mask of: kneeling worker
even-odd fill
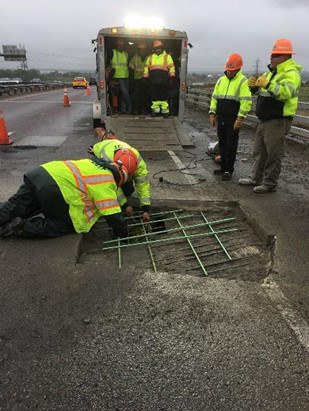
[[[143,213],[142,218],[144,222],[150,222],[150,186],[147,165],[138,151],[127,143],[119,140],[112,132],[108,132],[102,128],[96,128],[95,131],[100,141],[89,148],[88,152],[96,157],[104,159],[107,161],[120,162],[125,166],[128,172],[128,180],[125,184],[118,188],[118,200],[126,215],[132,215],[133,209],[127,202],[127,197],[131,196],[135,189],[137,193]]]
[[[94,158],[90,159],[59,161],[48,162],[29,172],[24,175],[24,183],[18,190],[7,202],[0,204],[0,237],[7,237],[13,235],[32,238],[56,237],[75,232],[80,233],[89,231],[99,218],[103,215],[117,237],[124,237],[128,235],[127,225],[122,213],[117,197],[117,189],[126,182],[128,173],[125,167]]]

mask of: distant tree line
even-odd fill
[[[43,73],[38,70],[34,69],[25,70],[21,69],[14,69],[16,70],[8,69],[0,69],[0,78],[6,77],[11,78],[21,78],[25,83],[29,82],[32,78],[40,78],[44,82],[51,82],[57,80],[64,82],[70,82],[74,77],[79,76],[89,79],[93,74],[86,72],[74,71],[68,72],[64,72],[54,71],[47,73]]]

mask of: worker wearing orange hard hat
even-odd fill
[[[174,81],[175,77],[175,67],[174,62],[170,54],[165,51],[163,42],[158,39],[153,41],[153,53],[147,57],[144,70],[144,79],[149,79],[151,105],[152,115],[155,116],[162,114],[164,117],[168,117],[169,113],[168,94],[170,83],[170,81]]]
[[[118,200],[123,210],[127,215],[132,215],[133,209],[128,199],[133,193],[136,190],[142,212],[142,218],[144,222],[150,221],[150,206],[151,202],[150,195],[150,186],[147,166],[139,151],[125,142],[118,139],[118,138],[113,132],[100,128],[96,128],[95,131],[98,137],[99,142],[88,148],[88,152],[93,155],[104,160],[124,165],[128,173],[128,178],[125,184],[118,188]]]
[[[44,164],[24,174],[24,182],[15,194],[5,202],[0,204],[0,237],[8,237],[12,236],[32,238],[52,238],[75,232],[79,233],[88,232],[101,216],[105,218],[108,225],[112,227],[115,235],[121,237],[126,237],[128,233],[127,226],[118,199],[118,188],[126,183],[128,176],[128,171],[124,165],[117,162],[112,162],[96,158],[90,159],[52,161]]]
[[[251,109],[252,104],[251,97],[251,93],[248,86],[248,82],[241,70],[243,63],[241,55],[237,53],[233,53],[228,58],[225,64],[225,69],[224,76],[220,77],[215,86],[210,103],[209,118],[210,123],[213,127],[217,127],[221,160],[221,168],[213,170],[215,175],[220,175],[223,180],[227,181],[231,179],[234,171],[234,165],[236,158],[239,136],[239,131],[243,124],[244,119]]]
[[[268,66],[269,71],[257,77],[250,77],[248,83],[251,91],[257,95],[256,114],[260,121],[259,122],[255,138],[255,145],[253,153],[254,163],[250,178],[239,179],[239,184],[243,185],[254,186],[253,191],[255,193],[262,194],[276,191],[280,174],[282,161],[284,154],[284,142],[285,136],[290,130],[294,116],[297,110],[299,89],[301,84],[301,78],[300,71],[303,68],[292,59],[292,55],[295,54],[291,41],[287,39],[278,39],[275,43],[270,54],[270,63]]]

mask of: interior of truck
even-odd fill
[[[108,65],[110,56],[112,55],[112,50],[116,45],[116,40],[115,36],[105,36],[105,54],[104,58],[105,62],[105,83],[107,86],[107,101],[106,103],[108,116],[109,115],[117,114],[119,110],[119,105],[120,93],[119,86],[116,79],[113,79],[111,69]],[[179,78],[181,59],[182,39],[162,39],[164,45],[164,49],[172,56],[175,65],[176,79],[173,84],[169,86],[168,99],[170,115],[174,116],[178,116],[179,98]],[[143,41],[148,45],[147,54],[151,54],[153,45],[154,38],[150,38],[124,37],[120,37],[125,40],[125,49],[128,53],[129,59],[128,57],[129,63],[133,56],[137,53],[139,41]],[[130,69],[129,88],[129,93],[131,98],[134,91],[133,73]],[[150,113],[151,111],[150,106],[151,104],[149,100],[145,107],[144,114]],[[102,72],[100,78],[104,77]],[[130,114],[135,114],[134,111]]]

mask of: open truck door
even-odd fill
[[[93,104],[93,126],[97,127],[101,125],[111,129],[123,139],[136,146],[141,150],[160,150],[175,149],[183,147],[192,147],[192,143],[183,129],[182,122],[184,113],[187,84],[188,40],[186,32],[167,29],[134,29],[121,26],[100,29],[96,39],[96,57],[98,84],[98,95]],[[109,64],[109,58],[118,38],[124,39],[129,61],[136,54],[139,42],[143,41],[147,46],[148,54],[152,54],[152,47],[154,39],[160,39],[164,44],[164,49],[172,56],[175,66],[176,79],[172,88],[170,88],[168,101],[170,110],[170,115],[168,119],[152,118],[150,112],[142,115],[123,115],[118,113],[119,97],[120,93],[119,85],[112,75],[112,69]]]

